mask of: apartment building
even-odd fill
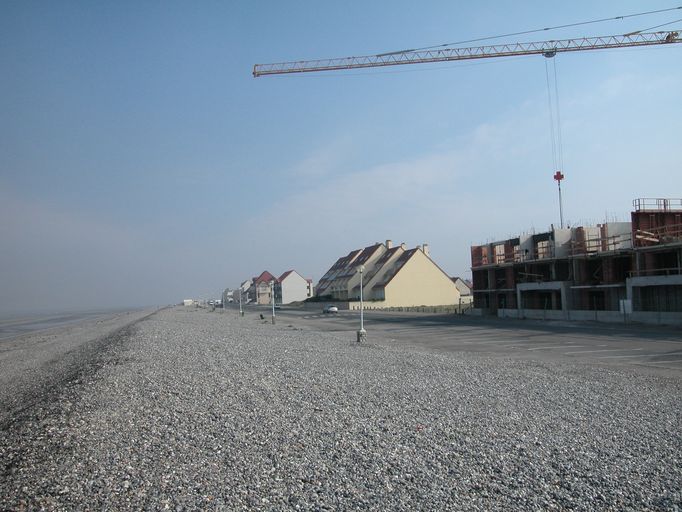
[[[451,279],[430,257],[428,243],[409,250],[405,244],[394,246],[390,239],[383,243],[376,243],[363,249],[352,250],[349,254],[338,259],[320,280],[316,289],[316,296],[325,296],[342,301],[358,301],[360,297],[360,271],[362,267],[363,298],[371,303],[370,308],[453,305],[459,303],[460,295],[456,285]]]
[[[682,220],[682,199],[638,199],[633,202],[631,222],[616,222],[562,229],[554,228],[544,233],[528,234],[471,248],[474,307],[480,311],[506,316],[541,318],[588,319],[619,321],[628,316],[641,321],[682,323]]]
[[[649,312],[682,312],[682,199],[662,199],[638,199],[633,202],[632,225],[634,252],[633,270],[629,274],[627,285],[627,293],[632,299],[635,310]]]

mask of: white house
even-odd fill
[[[302,301],[312,296],[312,285],[311,280],[304,278],[294,270],[289,270],[281,275],[275,284],[275,302],[282,304],[287,304],[298,301]]]

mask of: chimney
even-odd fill
[[[422,247],[423,252],[426,256],[430,256],[429,245],[426,243],[424,243]]]
[[[393,246],[392,240],[388,239],[387,239],[385,243],[385,245],[387,249],[391,249]]]

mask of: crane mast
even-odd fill
[[[457,48],[418,50],[410,50],[363,56],[286,62],[254,65],[253,77],[271,75],[354,69],[413,64],[442,62],[527,55],[540,54],[551,58],[555,53],[670,44],[682,42],[677,31],[664,32],[638,33],[631,34],[519,43]]]

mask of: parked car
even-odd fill
[[[338,313],[338,307],[333,305],[328,305],[323,309],[323,313],[326,314],[334,314]]]

